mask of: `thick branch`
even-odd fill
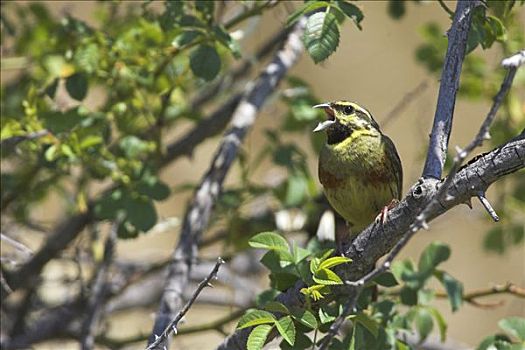
[[[375,224],[368,227],[353,241],[345,255],[353,259],[352,264],[348,265],[347,270],[341,271],[347,280],[355,280],[366,274],[374,265],[377,260],[390,251],[403,236],[424,205],[434,198],[441,185],[432,179],[420,179],[409,191],[408,195],[394,208],[390,210],[387,220],[384,224]],[[429,221],[443,214],[457,205],[464,203],[481,191],[485,191],[493,183],[504,176],[525,168],[525,129],[518,137],[499,147],[474,159],[465,166],[455,175],[448,193],[454,199],[444,202],[429,213]],[[224,340],[218,349],[245,349],[249,329],[242,329],[235,332]],[[297,285],[282,295],[279,300],[287,306],[299,306],[303,301],[298,290],[303,286]],[[347,293],[346,289],[339,292]]]
[[[460,79],[461,70],[467,44],[473,9],[480,4],[477,0],[471,1],[460,1],[458,2],[451,28],[448,33],[448,46],[443,68],[438,98],[436,111],[433,124],[427,156],[422,176],[426,178],[431,177],[435,179],[441,178],[446,156],[452,125],[454,108]]]
[[[196,256],[198,242],[209,221],[214,205],[220,194],[224,179],[235,159],[240,146],[248,131],[254,123],[257,113],[289,69],[298,60],[303,49],[300,38],[304,29],[304,21],[300,21],[289,35],[284,46],[261,74],[253,86],[250,86],[234,112],[230,128],[225,134],[209,169],[195,193],[193,200],[187,211],[184,221],[179,242],[173,254],[163,295],[155,323],[150,344],[154,339],[154,335],[162,332],[175,313],[182,306],[182,291],[188,280],[191,267]]]

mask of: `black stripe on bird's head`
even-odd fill
[[[326,130],[328,138],[328,144],[332,144],[340,142],[352,135],[353,132],[357,130],[374,130],[380,133],[380,130],[379,126],[372,116],[370,112],[356,103],[347,101],[334,101],[334,102],[319,104],[312,107],[315,108],[322,108],[325,112],[327,116],[327,120],[319,123],[314,132]]]

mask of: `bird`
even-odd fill
[[[343,253],[344,246],[348,243],[371,223],[378,220],[384,223],[386,219],[388,210],[395,206],[401,198],[403,173],[401,161],[393,141],[382,132],[379,125],[367,109],[354,102],[342,100],[312,106],[324,110],[327,119],[319,123],[313,131],[318,132],[322,131],[326,132],[326,141],[319,152],[318,175],[326,197],[334,210],[346,220],[348,228],[343,234],[339,233],[335,236],[337,250]]]

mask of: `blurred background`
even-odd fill
[[[355,101],[368,108],[387,134],[395,143],[403,164],[404,174],[404,192],[416,182],[421,173],[439,88],[439,74],[433,73],[417,59],[416,53],[428,40],[428,23],[437,23],[443,37],[450,24],[450,18],[436,1],[405,2],[403,17],[396,19],[389,14],[390,2],[360,0],[357,4],[365,15],[361,31],[347,21],[341,27],[341,40],[336,51],[329,59],[317,65],[305,54],[289,74],[301,79],[315,98],[322,102],[343,99]],[[505,195],[524,181],[522,171],[491,187],[487,194],[503,220],[498,223],[492,222],[479,203],[474,200],[472,210],[465,205],[453,209],[430,224],[430,230],[418,233],[403,251],[399,259],[416,258],[430,242],[437,240],[447,243],[452,248],[452,255],[443,268],[464,284],[465,291],[482,289],[511,282],[520,286],[525,286],[525,246],[523,242],[524,213],[508,209]],[[161,171],[158,177],[171,188],[171,194],[166,200],[155,202],[159,221],[164,224],[132,239],[118,240],[115,259],[123,264],[134,265],[161,263],[169,258],[177,242],[180,225],[194,186],[207,170],[221,134],[207,140],[195,149],[190,157],[179,158]],[[481,307],[465,303],[458,312],[451,313],[448,299],[437,299],[434,303],[448,321],[448,337],[467,348],[474,347],[487,335],[498,332],[498,321],[504,317],[525,315],[525,299],[502,294],[483,299],[490,307]],[[52,305],[58,304],[78,293],[81,286],[63,281],[76,279],[79,273],[89,276],[93,271],[80,271],[74,262],[75,252],[87,239],[79,237],[73,247],[68,248],[69,259],[54,260],[47,264],[43,274],[47,279],[38,291],[41,298]],[[278,30],[284,27],[288,17],[301,3],[280,1],[276,6],[248,20],[237,28],[242,52],[252,52]],[[473,138],[492,103],[482,92],[477,95],[466,93],[457,100],[450,147],[466,145]],[[258,164],[257,156],[268,139],[268,130],[279,131],[281,122],[290,112],[290,105],[277,93],[265,106],[244,144],[242,154],[253,164]],[[140,308],[113,312],[105,326],[110,336],[118,339],[149,334],[158,304],[153,302]],[[47,8],[51,17],[57,20],[70,15],[95,27],[99,26],[102,4],[88,1],[76,2],[49,1],[38,3]],[[2,119],[4,119],[4,98],[28,70],[37,69],[29,63],[7,67],[4,58],[24,57],[12,51],[20,37],[5,35],[6,27],[2,21]],[[30,207],[30,219],[46,227],[51,226],[70,212],[67,201],[60,199],[60,191],[52,191]],[[46,238],[46,234],[16,222],[16,216],[2,209],[2,232],[14,237],[35,252]],[[308,173],[317,180],[317,155],[309,128],[282,135],[282,143],[297,143],[303,151]],[[287,171],[267,157],[249,173],[251,183],[277,187],[288,175]],[[175,337],[174,347],[192,349],[214,349],[224,336],[215,329],[206,332]],[[235,307],[198,304],[191,309],[184,325],[190,327],[228,315]],[[473,53],[483,57],[485,74],[502,74],[500,63],[504,56],[500,47],[495,45],[487,50],[477,48]],[[232,255],[236,250],[221,244],[211,244],[199,252],[201,260],[213,262],[217,255]],[[103,105],[107,92],[97,87],[90,90],[82,103],[94,111]],[[9,18],[16,29],[20,24],[14,20],[19,8],[28,7],[30,2],[2,3],[2,18]],[[212,298],[214,293],[224,293],[224,300],[240,300],[248,293],[232,288],[205,291],[202,296]],[[236,163],[226,180],[226,190],[242,186],[243,167]],[[188,119],[181,121],[164,136],[173,141],[192,127],[196,121]],[[516,90],[521,118],[513,117],[513,131],[525,128],[522,85]],[[77,348],[76,342],[65,340],[59,346],[55,340],[36,345],[36,349]],[[506,227],[506,220],[511,220],[517,232],[514,244],[509,244],[501,227]],[[260,281],[249,286],[254,291],[263,291],[268,282],[262,269],[255,267],[260,276]],[[18,163],[3,154],[2,173],[17,169]],[[522,6],[516,10],[517,26],[523,28],[525,13]],[[2,241],[2,257],[11,255],[13,248]],[[162,286],[162,273],[148,282],[153,286]],[[145,6],[125,1],[116,3],[121,8]],[[266,199],[261,202],[273,209],[288,210]],[[256,212],[257,202],[242,207],[245,213]],[[162,11],[164,4],[155,2],[149,5],[151,11]],[[212,265],[208,264],[197,273],[196,281],[202,278]],[[205,237],[213,237],[220,229],[220,224],[206,232]],[[99,253],[103,249],[100,240],[94,240],[93,249]],[[64,180],[63,192],[71,189],[74,183]],[[224,11],[234,13],[235,4],[227,3]],[[309,193],[320,192],[320,184],[316,181]],[[492,149],[495,144],[487,143],[478,153]],[[234,329],[235,321],[222,329],[227,333]],[[241,257],[236,263],[246,269],[246,261]],[[104,187],[105,181],[93,184],[94,189]],[[98,230],[105,232],[110,226],[104,223]],[[445,1],[447,7],[454,9],[456,3]],[[54,40],[42,33],[41,41]],[[21,300],[22,296],[14,294],[10,300]],[[257,74],[263,65],[257,65],[252,75]],[[202,112],[206,113],[214,109],[207,105]],[[303,201],[313,200],[314,195],[308,195]],[[494,78],[492,84],[497,86],[501,80]],[[515,85],[524,82],[521,74]],[[140,342],[129,348],[142,348]],[[308,123],[314,128],[316,119]],[[226,209],[224,215],[234,215]]]

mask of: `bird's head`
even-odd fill
[[[322,108],[325,112],[327,116],[327,120],[319,123],[314,132],[326,130],[329,144],[340,142],[350,136],[355,130],[369,130],[373,132],[381,133],[379,126],[372,116],[370,112],[356,103],[347,101],[336,101],[334,102],[319,104],[312,107],[315,108]]]

